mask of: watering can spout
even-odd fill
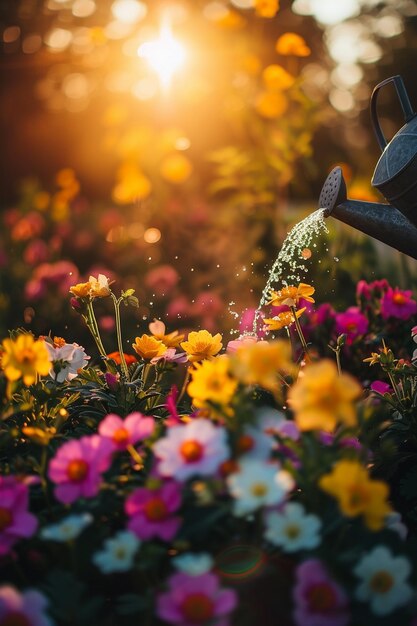
[[[417,228],[406,216],[393,206],[386,204],[351,200],[347,199],[346,187],[341,168],[336,166],[331,172],[327,178],[321,192],[319,200],[319,208],[324,209],[324,217],[331,216],[416,259],[417,259]]]

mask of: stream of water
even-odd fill
[[[255,314],[253,326],[253,333],[257,335],[259,321],[261,317],[260,313],[263,306],[267,303],[270,298],[270,293],[274,286],[281,288],[286,285],[295,285],[305,280],[305,273],[309,270],[304,261],[310,258],[312,253],[310,249],[312,241],[322,233],[329,233],[324,218],[324,209],[318,209],[303,220],[295,225],[288,234],[274,263],[269,273],[268,279],[262,294]]]

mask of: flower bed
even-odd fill
[[[320,626],[413,625],[417,624],[417,466],[416,369],[412,361],[412,334],[417,306],[410,293],[392,287],[385,281],[358,284],[357,305],[337,314],[328,302],[315,307],[313,288],[304,284],[272,292],[265,329],[283,336],[263,339],[248,334],[226,344],[221,335],[202,330],[183,335],[155,320],[148,332],[131,340],[132,353],[123,352],[121,305],[138,305],[131,288],[117,296],[107,278],[102,275],[71,287],[72,306],[82,316],[95,341],[100,358],[91,359],[82,347],[56,337],[39,337],[17,329],[2,343],[0,389],[2,399],[0,513],[0,626],[45,626],[49,624],[179,624],[183,626],[270,625]],[[95,318],[94,305],[97,298],[113,299],[118,344],[108,355]]]

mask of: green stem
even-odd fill
[[[392,374],[389,370],[386,370],[391,383],[398,401],[403,408],[403,403],[398,386],[393,375]]]
[[[342,371],[340,357],[340,348],[337,348],[335,351],[337,367],[339,376],[343,375],[342,374]]]
[[[190,365],[187,369],[183,384],[179,395],[177,401],[177,406],[178,406],[186,391],[186,389],[190,380],[190,375],[191,367]]]
[[[296,314],[296,310],[295,306],[291,306],[290,308],[292,312],[297,332],[299,336],[304,353],[307,358],[311,361],[311,359],[306,341],[303,333],[298,319]]]
[[[120,314],[120,305],[121,299],[117,299],[115,295],[111,293],[114,305],[115,313],[116,328],[118,348],[121,362],[122,371],[126,379],[128,379],[129,375],[127,364],[125,359],[123,347],[121,327]]]
[[[87,304],[87,318],[86,322],[89,329],[97,346],[99,352],[102,357],[107,360],[107,354],[104,348],[101,338],[97,322],[95,316],[92,303],[90,300]]]
[[[141,456],[137,451],[132,444],[127,445],[127,449],[130,454],[135,462],[142,467],[143,465],[143,460]]]

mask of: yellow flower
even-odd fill
[[[191,362],[201,361],[205,359],[210,359],[220,352],[222,345],[222,337],[220,333],[218,333],[214,336],[206,330],[190,332],[186,341],[181,343],[181,347],[187,354],[188,360]]]
[[[165,334],[166,329],[165,325],[162,321],[154,319],[154,322],[149,323],[149,329],[153,336],[157,339],[161,341],[167,348],[174,347],[178,347],[181,342],[184,338],[184,335],[179,333],[177,330],[170,332],[172,333]]]
[[[287,56],[293,55],[294,56],[305,57],[310,55],[311,51],[303,38],[299,35],[295,33],[291,32],[287,32],[278,38],[277,42],[275,47],[277,52],[282,55]]]
[[[192,172],[192,164],[188,158],[178,152],[165,157],[161,164],[160,169],[161,174],[164,179],[174,184],[181,184],[188,180]]]
[[[247,344],[238,349],[232,358],[232,372],[238,380],[245,384],[252,385],[258,385],[273,392],[279,391],[280,376],[294,373],[295,367],[291,359],[291,348],[288,341],[278,340],[271,342],[262,341],[252,344]]]
[[[269,18],[273,18],[279,10],[279,0],[255,0],[255,8],[256,14],[262,17]]]
[[[136,353],[145,360],[150,360],[156,357],[160,357],[166,352],[167,348],[160,340],[152,336],[143,333],[142,337],[136,337],[134,342],[132,346]]]
[[[145,199],[149,196],[152,190],[152,185],[149,179],[139,168],[136,164],[126,160],[119,169],[117,173],[117,183],[113,189],[112,194],[114,201],[120,204],[130,204],[130,203]]]
[[[74,295],[80,298],[88,298],[105,297],[111,294],[109,279],[105,276],[103,274],[99,274],[97,278],[90,276],[89,281],[84,283],[80,283],[70,287],[69,291]]]
[[[277,91],[284,90],[289,88],[294,85],[295,80],[294,76],[289,73],[281,66],[276,64],[273,64],[268,66],[263,70],[262,77],[266,87],[270,91]]]
[[[43,340],[35,340],[31,334],[21,334],[15,339],[6,339],[3,341],[2,348],[1,366],[5,373],[7,379],[13,382],[22,377],[25,385],[31,385],[36,381],[37,375],[47,376],[51,368],[51,364],[48,351]]]
[[[271,291],[269,305],[278,306],[286,305],[290,307],[295,307],[301,298],[309,302],[314,303],[315,301],[311,296],[315,293],[315,288],[309,285],[301,283],[297,287],[293,286],[288,286],[278,291]]]
[[[260,93],[256,101],[255,106],[258,113],[263,117],[270,119],[274,119],[283,115],[286,111],[288,107],[288,100],[281,92],[275,92],[265,91]]]
[[[269,331],[278,330],[291,325],[295,321],[293,313],[290,311],[283,311],[273,318],[269,319],[264,319],[263,322],[267,326]],[[296,311],[296,315],[297,319],[306,311],[306,307],[303,308]]]
[[[297,425],[301,430],[321,429],[332,432],[339,422],[351,426],[356,425],[356,413],[354,401],[361,393],[361,387],[357,381],[348,374],[339,375],[336,365],[331,361],[326,359],[309,365],[303,370],[303,374],[291,388],[288,395],[288,404],[294,412]]]
[[[384,519],[391,509],[387,501],[389,490],[387,484],[381,481],[371,479],[366,469],[357,460],[342,460],[337,462],[330,473],[321,477],[319,481],[320,488],[337,499],[342,513],[348,517],[364,516],[364,521],[368,528],[374,531],[380,530],[384,524]]]
[[[187,391],[192,400],[194,405],[198,408],[204,408],[208,402],[220,405],[227,405],[231,400],[235,394],[238,383],[230,376],[230,359],[224,355],[210,361],[206,360],[201,363],[196,363],[194,369],[191,370],[191,381],[187,387]]]

